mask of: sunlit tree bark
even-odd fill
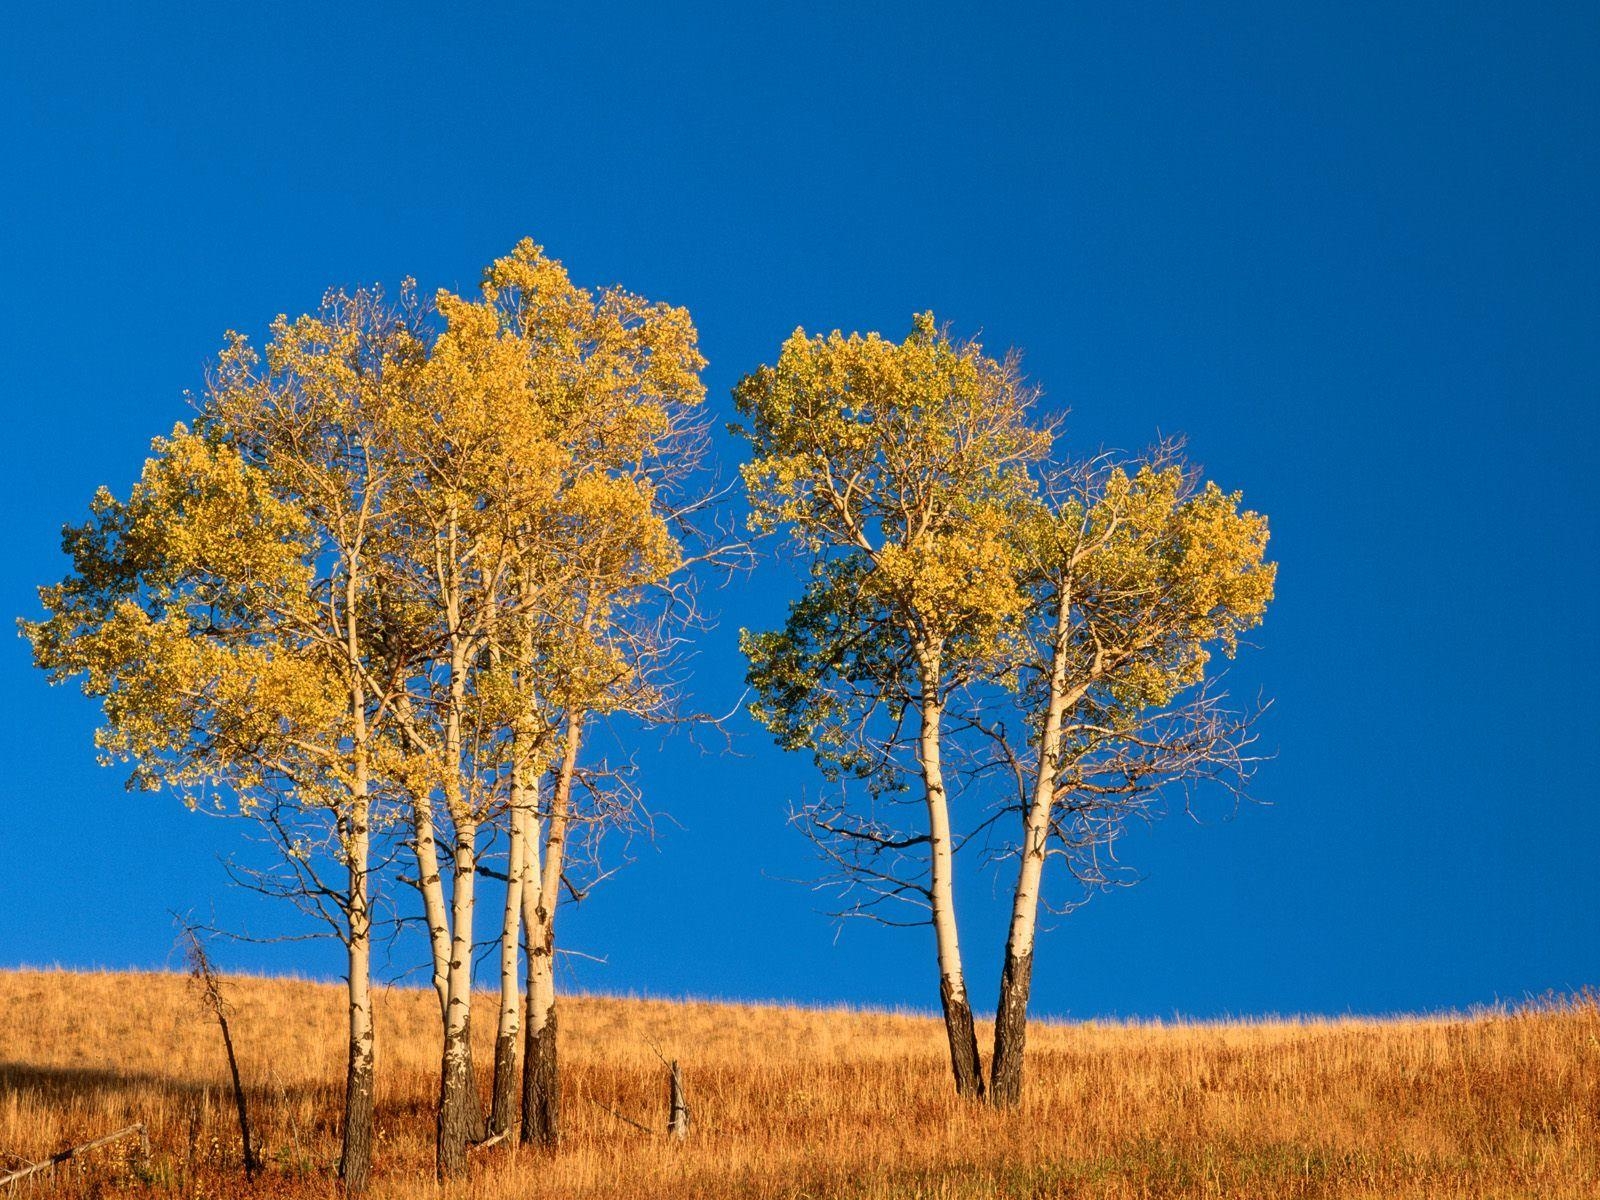
[[[480,298],[437,295],[439,330],[407,411],[396,420],[395,452],[410,487],[402,557],[414,570],[403,592],[435,634],[436,664],[410,680],[405,738],[419,769],[412,774],[418,871],[444,1005],[437,1163],[441,1179],[463,1172],[477,1103],[470,1081],[472,928],[483,846],[502,833],[508,847],[507,890],[501,915],[495,1075],[490,1113],[495,1132],[510,1126],[518,1013],[512,989],[525,912],[532,988],[524,1033],[536,1050],[535,1077],[553,1081],[553,912],[562,875],[579,739],[563,740],[563,724],[580,728],[588,713],[651,714],[662,698],[649,681],[671,647],[652,635],[650,608],[683,598],[671,578],[686,562],[668,520],[686,517],[676,486],[702,453],[703,421],[690,415],[703,395],[693,328],[684,312],[609,288],[596,296],[573,286],[560,265],[526,242],[486,271]],[[554,769],[550,813],[537,811],[538,778]],[[442,874],[433,865],[440,846],[448,862]]]
[[[567,718],[549,811],[544,822],[543,847],[534,847],[529,889],[523,894],[523,912],[527,935],[527,1004],[522,1101],[521,1141],[553,1145],[560,1135],[560,1098],[557,1043],[556,988],[554,974],[555,926],[571,811],[573,785],[582,736],[582,713],[572,712]]]
[[[831,781],[860,780],[875,803],[857,807],[844,791],[801,812],[802,823],[853,900],[845,913],[883,918],[885,901],[910,902],[933,925],[941,999],[956,1090],[977,1098],[985,1089],[960,952],[952,859],[959,843],[951,816],[947,716],[952,696],[1007,667],[1026,609],[1021,560],[1009,532],[1031,504],[1028,468],[1048,451],[1049,434],[1027,420],[1032,395],[1012,362],[989,359],[976,344],[953,344],[925,313],[902,344],[873,335],[791,336],[776,362],[743,379],[734,393],[755,458],[744,471],[757,530],[784,530],[811,565],[810,583],[781,631],[744,636],[759,701],[754,711],[787,749],[809,748]],[[920,828],[901,829],[882,815],[913,778],[919,781],[924,811]]]
[[[1021,804],[1023,824],[997,1008],[990,1098],[1001,1107],[1020,1102],[1037,919],[1046,862],[1053,855],[1067,859],[1081,882],[1093,888],[1108,882],[1101,859],[1129,817],[1152,812],[1167,790],[1210,782],[1240,796],[1250,776],[1251,717],[1224,710],[1214,692],[1199,691],[1214,647],[1232,655],[1240,633],[1260,623],[1274,586],[1275,566],[1265,561],[1267,522],[1212,485],[1198,486],[1168,445],[1136,469],[1084,467],[1060,481],[1036,519],[1020,531],[1033,565],[1035,655],[1023,672],[1032,676],[1018,694],[1034,738],[1032,784]]]

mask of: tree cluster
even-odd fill
[[[758,717],[787,749],[809,749],[833,790],[795,814],[847,898],[844,913],[933,926],[941,997],[957,1091],[977,1099],[986,1089],[958,935],[954,855],[979,833],[1016,872],[987,1089],[997,1105],[1018,1101],[1037,916],[1046,861],[1059,858],[1090,889],[1116,881],[1115,843],[1129,820],[1156,813],[1166,792],[1212,781],[1240,796],[1252,773],[1253,714],[1232,712],[1205,678],[1214,651],[1232,656],[1241,634],[1260,623],[1275,585],[1265,519],[1188,467],[1173,443],[1134,461],[1054,459],[1055,427],[1034,417],[1036,396],[1012,355],[996,361],[975,342],[956,343],[925,313],[902,343],[871,335],[790,336],[775,361],[744,378],[734,394],[754,456],[744,469],[756,529],[785,532],[810,574],[782,629],[744,634]]]
[[[554,962],[558,905],[599,833],[634,821],[639,793],[629,774],[594,751],[598,720],[672,721],[682,696],[681,651],[699,625],[700,567],[742,565],[749,550],[713,521],[698,335],[686,311],[612,288],[588,292],[526,240],[486,269],[477,295],[334,291],[313,314],[275,320],[262,350],[230,333],[188,422],[157,441],[138,481],[122,499],[102,488],[85,523],[65,531],[70,574],[42,592],[44,617],[22,623],[40,667],[101,700],[103,756],[130,765],[134,786],[175,790],[195,806],[248,819],[274,853],[238,877],[323,921],[346,947],[349,1033],[341,1177],[353,1192],[367,1186],[374,1147],[373,945],[386,913],[414,912],[425,930],[441,1032],[436,1141],[439,1178],[461,1175],[472,1143],[505,1136],[554,1145],[561,1129]],[[1251,776],[1254,713],[1231,711],[1209,668],[1262,619],[1274,586],[1265,519],[1191,469],[1171,443],[1133,461],[1065,461],[1014,356],[996,360],[920,315],[907,339],[796,333],[733,393],[752,458],[742,467],[753,532],[783,535],[808,576],[781,629],[743,633],[756,716],[784,748],[812,753],[829,788],[796,814],[853,914],[931,926],[956,1088],[1007,1105],[1019,1098],[1036,927],[1050,861],[1089,890],[1117,882],[1116,842],[1129,821],[1154,815],[1171,792],[1210,782],[1241,796]],[[1015,877],[987,1081],[958,937],[955,856],[978,836]],[[471,1049],[477,884],[486,873],[503,879],[491,1102],[483,1111]]]
[[[442,1028],[436,1159],[441,1178],[461,1173],[470,1142],[506,1131],[514,1117],[519,1032],[523,1054],[521,1137],[547,1143],[558,1137],[554,975],[555,915],[576,844],[632,817],[635,793],[625,774],[583,757],[586,732],[603,717],[670,718],[675,702],[677,649],[697,618],[691,563],[735,552],[702,537],[703,362],[688,313],[620,290],[583,291],[538,246],[526,241],[486,270],[478,296],[331,292],[315,314],[274,321],[264,352],[230,334],[190,423],[157,440],[138,482],[123,500],[101,490],[86,524],[66,530],[70,576],[42,592],[46,617],[24,624],[39,664],[55,679],[78,677],[105,710],[98,742],[106,758],[131,764],[136,785],[177,789],[193,804],[251,818],[278,852],[248,880],[326,920],[348,949],[349,1051],[341,1175],[352,1190],[365,1186],[372,1159],[375,1033],[370,987],[379,887],[408,886],[425,923]],[[471,1055],[475,890],[488,843],[506,847],[492,1111],[482,1115]]]

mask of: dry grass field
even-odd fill
[[[590,997],[562,1001],[568,1138],[555,1156],[502,1145],[478,1151],[472,1179],[448,1194],[479,1198],[985,1197],[1369,1197],[1373,1198],[1600,1197],[1600,1009],[1590,1000],[1459,1019],[1200,1025],[1049,1025],[1033,1033],[1024,1108],[1004,1115],[962,1105],[951,1096],[938,1022],[910,1015]],[[318,1197],[338,1194],[327,1169],[336,1157],[342,1046],[340,988],[290,980],[230,978],[236,1038],[268,1167],[253,1189],[244,1185],[219,1036],[201,1017],[181,975],[17,971],[0,975],[0,1153],[34,1160],[134,1121],[149,1125],[150,1156],[130,1142],[96,1151],[30,1188],[37,1196]],[[435,1035],[432,993],[393,989],[381,996],[378,1197],[437,1196],[431,1176]],[[696,1126],[681,1145],[636,1129],[620,1117],[658,1128],[665,1122],[665,1083],[656,1049],[684,1061]]]

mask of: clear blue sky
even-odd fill
[[[471,287],[482,264],[531,234],[589,285],[610,282],[689,306],[701,329],[713,405],[728,414],[728,388],[797,325],[904,333],[911,312],[929,307],[995,346],[1018,345],[1078,448],[1143,445],[1155,431],[1183,431],[1211,475],[1272,516],[1280,598],[1233,684],[1276,696],[1262,806],[1204,826],[1174,817],[1128,848],[1147,878],[1055,924],[1036,966],[1036,1008],[1057,1015],[1423,1010],[1600,983],[1596,450],[1600,388],[1600,8],[1573,4],[995,6],[750,5],[432,6],[28,5],[10,13],[0,53],[0,404],[7,425],[0,610],[33,614],[35,585],[61,575],[58,532],[101,483],[124,489],[230,326],[257,332],[275,313],[312,307],[325,286],[415,275],[424,286]],[[571,961],[565,982],[584,988],[935,1006],[929,934],[850,926],[838,937],[801,886],[808,853],[783,813],[815,777],[741,720],[735,758],[646,745],[641,780],[665,821],[657,845],[566,922],[568,944],[607,962]],[[156,965],[167,960],[172,906],[256,930],[284,928],[282,912],[229,891],[215,860],[241,833],[159,796],[131,795],[93,761],[91,703],[38,677],[19,638],[0,641],[1,963]],[[720,598],[724,627],[704,643],[694,685],[706,709],[727,709],[741,691],[735,629],[777,620],[795,579],[773,561]],[[1004,889],[976,874],[963,879],[969,976],[991,1005]],[[334,947],[219,947],[228,966],[336,974]]]

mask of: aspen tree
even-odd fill
[[[521,985],[519,948],[522,924],[523,894],[528,884],[527,846],[537,798],[537,776],[531,752],[537,732],[530,714],[513,713],[509,769],[510,777],[506,816],[507,852],[498,962],[499,1001],[494,1052],[489,1133],[494,1137],[508,1133],[515,1118],[518,1043],[524,1005]],[[523,638],[518,668],[532,658],[528,639]],[[494,655],[498,666],[498,646]]]
[[[554,769],[547,803],[534,824],[537,834],[524,848],[527,876],[523,897],[528,959],[522,1139],[552,1145],[560,1132],[556,999],[554,968],[556,912],[568,869],[574,824],[602,825],[626,820],[628,792],[619,807],[591,781],[588,788],[593,805],[582,811],[577,793],[585,731],[595,719],[623,715],[649,720],[668,703],[668,687],[661,677],[668,647],[657,621],[636,612],[645,586],[667,580],[682,562],[676,543],[651,505],[652,495],[628,480],[590,478],[572,488],[575,500],[585,496],[595,508],[577,527],[585,531],[574,560],[582,572],[568,611],[535,614],[561,647],[542,668],[547,673],[546,698],[557,718]]]
[[[498,1133],[510,1119],[518,1012],[514,978],[519,924],[527,923],[528,967],[523,1137],[549,1141],[555,1138],[554,910],[565,867],[584,722],[597,713],[649,713],[661,695],[642,678],[658,664],[645,592],[677,595],[669,578],[685,564],[667,521],[682,515],[676,484],[691,470],[702,445],[700,359],[687,313],[610,288],[594,296],[572,285],[563,269],[529,241],[489,267],[477,301],[440,293],[434,302],[442,324],[396,442],[410,479],[403,557],[415,570],[404,590],[428,615],[439,649],[435,669],[414,678],[400,723],[414,763],[415,846],[444,1019],[438,1140],[439,1176],[460,1174],[477,1104],[470,1068],[471,946],[480,834],[502,819],[508,842],[507,895],[501,918],[500,995],[491,1117]],[[449,828],[449,896],[435,864],[437,828]],[[548,805],[540,807],[538,779],[551,772]]]
[[[962,1096],[982,1097],[984,1084],[958,938],[952,859],[959,839],[951,817],[947,708],[963,689],[1006,668],[1027,608],[1022,559],[1009,535],[1034,490],[1028,470],[1048,452],[1050,435],[1027,422],[1032,397],[1013,360],[995,361],[975,343],[954,343],[923,313],[904,342],[896,344],[877,335],[790,336],[776,361],[741,380],[734,394],[754,456],[744,469],[755,530],[784,530],[810,564],[810,580],[782,630],[743,635],[758,701],[753,711],[786,749],[808,748],[830,780],[862,779],[877,799],[920,783],[922,827],[907,834],[883,825],[875,808],[808,811],[809,831],[854,887],[866,887],[872,898],[849,911],[866,915],[880,899],[908,900],[924,909],[934,929],[940,992],[956,1089]],[[878,856],[888,853],[909,861],[916,874],[883,868]]]
[[[1131,815],[1147,813],[1167,789],[1214,781],[1240,794],[1250,774],[1251,719],[1223,709],[1219,694],[1201,688],[1214,650],[1233,656],[1241,633],[1259,625],[1274,589],[1275,565],[1265,560],[1267,521],[1210,482],[1200,487],[1169,445],[1142,464],[1078,470],[1018,531],[1031,565],[1031,655],[1018,696],[1032,741],[1032,785],[1020,799],[1023,823],[996,1017],[990,1095],[998,1107],[1020,1101],[1027,1013],[1042,883],[1047,857],[1064,857],[1090,887],[1106,882],[1101,858]]]
[[[498,337],[496,327],[474,306],[441,292],[434,303],[442,323],[404,409],[391,422],[397,481],[397,559],[407,570],[396,591],[429,630],[434,653],[426,669],[411,673],[399,719],[411,766],[407,777],[414,820],[414,847],[442,1018],[440,1089],[437,1116],[436,1166],[441,1179],[464,1173],[468,1144],[484,1135],[484,1119],[474,1079],[471,1038],[473,945],[481,839],[499,798],[501,742],[508,720],[488,660],[500,597],[508,585],[512,556],[507,526],[516,519],[516,506],[498,503],[499,468],[508,452],[507,435],[526,400],[519,347]],[[448,892],[437,859],[440,830],[446,830]]]
[[[58,679],[80,674],[106,707],[105,751],[132,761],[139,782],[177,786],[208,805],[220,788],[280,844],[284,869],[251,874],[252,883],[332,920],[349,948],[351,1037],[343,1175],[352,1190],[366,1185],[372,1132],[371,912],[376,825],[408,824],[442,1020],[437,1173],[458,1176],[483,1128],[471,1059],[471,960],[479,858],[490,836],[503,831],[508,846],[492,1120],[503,1133],[514,1110],[517,1033],[527,1038],[523,1139],[554,1142],[558,1131],[553,921],[574,841],[629,820],[635,792],[602,761],[581,765],[586,724],[604,715],[673,720],[676,652],[697,617],[694,568],[740,558],[743,546],[696,528],[716,498],[691,489],[706,447],[701,358],[687,312],[612,288],[593,294],[572,286],[561,266],[527,241],[490,267],[476,301],[441,292],[426,311],[408,290],[397,310],[375,293],[331,294],[319,315],[275,322],[264,371],[244,338],[231,338],[195,426],[160,442],[129,502],[99,496],[90,525],[67,532],[77,574],[44,594],[48,619],[26,625],[40,663]],[[529,946],[525,1029],[515,967],[524,923]],[[324,847],[347,877],[338,891],[323,879],[316,855]]]
[[[504,464],[504,485],[522,496],[513,530],[515,582],[505,631],[517,640],[506,648],[517,696],[513,719],[525,742],[547,748],[547,802],[522,806],[520,906],[527,950],[521,1138],[552,1145],[559,1137],[559,1084],[554,966],[556,914],[576,821],[595,829],[625,818],[626,805],[608,804],[599,788],[587,789],[596,806],[580,813],[577,792],[585,728],[595,718],[618,713],[646,719],[660,716],[672,691],[666,676],[678,631],[695,615],[681,538],[696,536],[691,521],[707,500],[690,489],[705,450],[698,339],[687,312],[613,287],[593,293],[575,286],[560,263],[526,240],[484,272],[480,307],[495,318],[500,338],[520,346],[528,401],[528,434],[541,446],[540,468],[528,476],[528,454],[512,454]]]
[[[382,734],[394,712],[399,665],[380,654],[375,604],[390,497],[377,428],[409,383],[421,350],[408,321],[374,292],[330,293],[317,315],[275,321],[263,364],[244,338],[231,334],[194,423],[156,441],[139,481],[124,501],[101,489],[88,522],[64,535],[74,572],[61,584],[41,590],[47,619],[24,623],[38,662],[57,681],[81,675],[85,692],[100,699],[106,720],[96,739],[106,759],[128,761],[138,786],[174,788],[193,804],[259,819],[284,856],[283,892],[330,918],[347,949],[349,1036],[341,1176],[352,1192],[366,1187],[372,1155],[374,1032],[370,984],[372,911],[371,846],[385,763]],[[316,859],[324,819],[332,857],[346,875],[342,888],[322,879]]]

